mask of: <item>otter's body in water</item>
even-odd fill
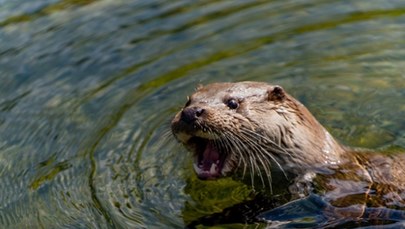
[[[364,209],[382,208],[405,209],[405,154],[386,154],[353,150],[338,143],[304,106],[280,87],[258,82],[241,82],[237,83],[217,83],[198,88],[196,92],[190,96],[186,105],[175,117],[172,122],[172,131],[176,138],[194,153],[194,170],[200,179],[215,179],[236,174],[250,174],[253,184],[254,176],[259,177],[263,186],[266,182],[270,187],[281,186],[291,194],[291,200],[302,198],[314,193],[320,196],[334,207],[355,209],[351,217],[361,217],[365,213]],[[288,182],[275,183],[277,176],[284,176]]]

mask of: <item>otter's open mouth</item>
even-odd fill
[[[218,143],[215,142],[215,140],[211,140],[198,137],[192,137],[188,142],[188,144],[193,146],[195,154],[195,159],[193,165],[195,171],[200,179],[215,179],[221,176],[223,171],[224,166],[227,156],[225,152],[218,148]]]

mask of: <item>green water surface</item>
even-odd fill
[[[279,84],[305,104],[335,137],[347,145],[377,149],[405,149],[405,1],[355,0],[188,1],[129,0],[0,0],[0,228],[180,228],[198,217],[213,213],[249,198],[250,188],[242,183],[228,179],[213,181],[199,181],[193,173],[191,156],[170,135],[170,120],[186,101],[186,97],[199,84],[221,81],[255,80]],[[234,229],[245,225],[232,225]]]

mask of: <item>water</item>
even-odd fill
[[[198,84],[219,81],[257,80],[279,84],[304,103],[337,139],[349,145],[377,149],[395,148],[405,150],[405,2],[400,0],[386,1],[324,1],[206,1],[202,2],[176,1],[82,0],[0,0],[0,226],[4,228],[178,228],[202,216],[220,211],[249,197],[250,187],[239,182],[226,179],[211,182],[199,181],[193,174],[190,155],[170,137],[170,120]],[[235,224],[234,228],[244,228],[242,224]]]

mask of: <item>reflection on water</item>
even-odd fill
[[[218,81],[258,80],[280,84],[302,101],[335,136],[349,145],[376,148],[405,148],[405,64],[404,41],[405,5],[404,1],[220,1],[186,2],[182,1],[42,0],[30,1],[16,0],[0,2],[0,226],[10,228],[61,228],[93,228],[180,227],[200,216],[219,211],[248,197],[249,191],[245,185],[227,179],[208,183],[196,180],[192,172],[189,155],[170,137],[169,124],[171,118],[197,84]]]

